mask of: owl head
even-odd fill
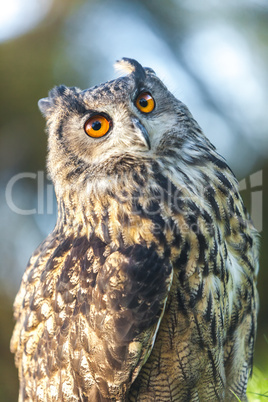
[[[156,159],[164,156],[168,157],[175,153],[177,160],[187,164],[191,158],[200,159],[205,150],[213,148],[202,132],[185,105],[171,94],[152,69],[142,67],[136,60],[124,58],[115,64],[128,75],[85,90],[81,90],[75,87],[69,88],[62,85],[51,90],[48,97],[40,100],[38,105],[47,122],[49,140],[48,169],[54,183],[55,189],[64,188],[82,181],[97,180],[102,176],[114,169],[122,169],[123,165],[133,159],[138,163],[139,159]]]

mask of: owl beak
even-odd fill
[[[146,129],[145,128],[138,119],[133,117],[132,120],[134,126],[139,137],[149,150],[151,149],[151,145],[149,135]]]

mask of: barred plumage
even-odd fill
[[[124,58],[119,64],[128,71],[128,75],[85,91],[61,86],[52,90],[47,98],[40,101],[39,105],[48,122],[49,146],[48,169],[54,183],[59,209],[58,220],[54,230],[31,257],[15,302],[16,325],[11,344],[20,376],[20,401],[235,401],[234,393],[245,402],[247,383],[252,367],[258,305],[256,278],[258,267],[257,234],[245,210],[234,176],[224,160],[205,136],[187,108],[171,94],[151,69],[144,68],[134,60]],[[100,136],[105,124],[110,128]]]

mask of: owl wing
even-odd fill
[[[54,240],[54,249],[49,253],[44,250],[27,271],[28,280],[24,278],[19,298],[21,308],[13,338],[13,350],[17,353],[16,362],[19,367],[22,387],[21,392],[25,399],[41,394],[44,400],[56,394],[62,401],[69,392],[80,400],[87,396],[91,400],[102,400],[106,398],[122,399],[150,354],[164,310],[172,280],[173,270],[168,256],[159,256],[154,246],[135,245],[125,248],[120,248],[115,251],[107,250],[108,246],[96,237],[89,240],[85,237],[62,241]]]
[[[163,313],[172,279],[172,268],[168,258],[160,258],[153,246],[149,248],[139,245],[135,245],[112,253],[108,258],[100,271],[96,281],[96,285],[92,293],[92,300],[90,304],[89,327],[93,330],[89,335],[89,343],[93,346],[95,337],[98,337],[97,348],[94,352],[89,354],[89,364],[102,395],[107,396],[123,395],[137,376],[142,366],[149,356],[152,348]]]

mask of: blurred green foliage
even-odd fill
[[[255,367],[251,380],[249,381],[247,394],[248,396],[249,402],[263,402],[268,400],[268,372],[265,373]]]

